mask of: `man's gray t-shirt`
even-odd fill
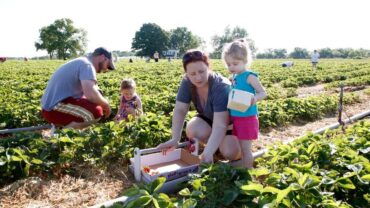
[[[210,75],[213,79],[210,90],[209,88],[207,102],[205,106],[202,110],[204,110],[202,114],[208,118],[213,121],[214,112],[222,112],[227,111],[228,95],[230,88],[231,84],[229,80],[224,77],[220,75],[215,73],[211,73]],[[181,82],[177,96],[176,100],[188,104],[192,101],[191,96],[190,80],[184,78]],[[197,106],[202,108],[199,100],[197,97]],[[212,80],[210,77],[209,82]]]
[[[96,80],[96,72],[94,67],[88,57],[82,57],[73,60],[63,65],[54,73],[49,81],[41,100],[42,108],[47,111],[51,111],[58,103],[69,97],[77,98],[81,98],[83,94],[81,80]]]

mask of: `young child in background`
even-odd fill
[[[115,121],[118,122],[122,120],[128,120],[129,115],[132,115],[134,118],[141,115],[142,113],[142,103],[140,98],[136,93],[136,84],[133,79],[124,79],[121,83],[120,91],[121,91],[120,105],[117,114],[114,118]]]
[[[231,119],[233,123],[233,134],[238,138],[242,153],[242,166],[248,168],[252,168],[254,160],[252,154],[252,141],[258,139],[259,127],[257,102],[267,97],[267,93],[258,78],[258,75],[250,70],[252,60],[251,51],[246,40],[240,39],[225,45],[222,56],[225,63],[229,71],[229,72],[233,74],[232,81],[232,88],[245,91],[246,91],[255,95],[251,101],[250,106],[245,112],[229,109],[230,111]]]

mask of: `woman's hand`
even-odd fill
[[[157,148],[162,150],[162,154],[165,155],[166,155],[167,152],[175,150],[177,147],[179,142],[176,139],[172,139],[164,143],[159,144],[157,147]]]
[[[201,163],[213,163],[213,155],[210,155],[206,154],[203,152],[200,156]]]

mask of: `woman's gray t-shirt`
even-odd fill
[[[231,83],[228,79],[216,73],[210,73],[209,84],[211,87],[208,92],[207,102],[204,108],[202,114],[208,118],[213,121],[214,112],[222,112],[227,111],[228,95],[230,88]],[[177,96],[176,100],[185,103],[189,104],[192,100],[191,86],[191,82],[185,77],[181,82]],[[202,109],[198,96],[196,99],[198,107]],[[200,113],[198,109],[198,113]]]

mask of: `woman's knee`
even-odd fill
[[[186,127],[186,134],[188,138],[195,138],[202,139],[206,139],[210,136],[211,128],[212,127],[209,127],[207,123],[199,118],[195,117],[196,118],[192,118],[188,123]]]

